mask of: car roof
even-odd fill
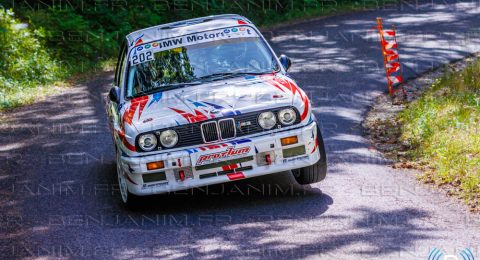
[[[140,44],[167,38],[175,37],[192,33],[197,33],[213,29],[239,25],[243,24],[247,24],[254,27],[254,25],[246,18],[240,15],[234,14],[225,14],[223,15],[215,15],[197,18],[164,24],[159,25],[135,31],[126,36],[129,48],[132,48]]]

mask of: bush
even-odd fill
[[[17,102],[10,99],[12,93],[23,91],[28,91],[28,89],[39,85],[43,85],[51,83],[59,79],[62,74],[59,66],[50,56],[46,51],[44,47],[38,39],[41,35],[41,31],[28,29],[26,24],[21,23],[15,19],[12,11],[0,9],[0,91],[3,97],[0,101],[0,107],[9,106],[11,102]]]
[[[62,2],[50,0],[42,1],[42,5],[36,0],[25,0],[16,5],[16,11],[23,19],[28,20],[35,29],[45,32],[43,36],[47,46],[56,57],[66,63],[68,68],[76,69],[78,62],[82,62],[88,67],[99,61],[114,58],[117,53],[121,42],[128,33],[135,30],[169,22],[214,14],[235,13],[246,16],[259,26],[273,24],[290,20],[328,14],[360,7],[357,2],[350,0],[327,2],[316,0],[243,1],[178,1],[138,0],[112,1],[97,1],[71,0]]]
[[[25,93],[25,89],[40,84],[46,84],[63,77],[81,72],[89,72],[100,64],[110,64],[115,60],[120,45],[126,34],[135,30],[160,24],[196,17],[227,13],[237,13],[251,19],[257,25],[268,25],[289,20],[321,15],[359,8],[358,3],[352,0],[345,0],[326,2],[315,0],[242,1],[211,1],[195,0],[181,1],[135,0],[113,1],[78,0],[61,1],[49,0],[25,0],[16,2],[15,11],[20,20],[27,22],[32,29],[17,29],[20,23],[13,18],[13,13],[9,11],[2,11],[0,26],[4,31],[0,47],[0,70],[0,88],[12,94]],[[13,99],[19,105],[24,95]],[[10,101],[4,101],[0,107],[12,105]]]

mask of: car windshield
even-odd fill
[[[144,52],[131,55],[128,73],[127,97],[136,97],[155,92],[168,90],[185,86],[199,84],[206,82],[249,74],[264,74],[279,71],[279,67],[272,53],[260,37],[255,34],[255,36],[218,39],[172,48],[165,50]],[[207,32],[203,36],[208,37]]]

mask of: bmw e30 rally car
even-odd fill
[[[292,63],[284,54],[278,58],[256,27],[247,18],[237,15],[219,15],[160,25],[133,32],[127,36],[120,53],[116,70],[114,86],[109,92],[106,106],[115,145],[118,181],[123,202],[128,205],[134,204],[141,195],[157,194],[232,181],[290,170],[299,184],[308,184],[324,180],[326,173],[326,158],[323,140],[308,97],[286,73]]]

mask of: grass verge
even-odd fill
[[[439,79],[417,100],[409,105],[406,109],[399,113],[399,117],[401,126],[400,141],[409,148],[406,153],[406,158],[420,165],[424,165],[425,172],[421,177],[424,181],[447,186],[449,193],[459,196],[474,208],[480,206],[480,60],[477,60],[459,72],[447,72]]]

